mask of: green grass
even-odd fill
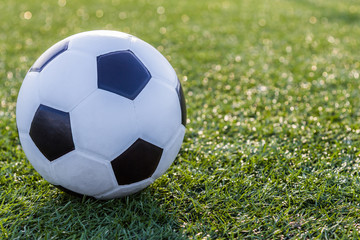
[[[177,1],[173,0],[135,1],[125,0],[39,1],[0,1],[0,172],[0,226],[2,239],[227,239],[235,238],[254,239],[335,239],[360,238],[360,233],[360,54],[360,2],[353,0],[241,0]],[[72,34],[93,29],[111,29],[131,33],[157,47],[170,61],[176,70],[185,90],[188,112],[187,131],[182,148],[176,160],[166,174],[140,193],[121,199],[106,201],[76,198],[65,194],[43,180],[26,159],[19,142],[15,120],[16,98],[22,81],[27,71],[40,54],[56,42]]]

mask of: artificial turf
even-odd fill
[[[360,81],[360,2],[353,0],[238,0],[180,1],[170,0],[138,1],[122,0],[40,1],[0,0],[0,219],[1,239],[270,239],[338,239],[360,238]],[[67,195],[42,179],[27,160],[20,146],[15,120],[16,98],[24,76],[39,55],[56,42],[72,34],[93,29],[112,29],[130,33],[150,43],[166,56],[176,70],[184,89],[188,109],[187,130],[179,155],[166,174],[140,193],[120,199],[101,201]]]

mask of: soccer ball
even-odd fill
[[[16,114],[20,141],[27,158],[40,175],[48,181],[66,192],[90,196],[100,199],[110,199],[132,194],[145,188],[166,171],[177,156],[184,137],[186,120],[186,109],[184,95],[179,81],[174,70],[166,59],[154,47],[131,35],[115,31],[90,31],[71,36],[55,44],[39,57],[25,77],[18,96]]]

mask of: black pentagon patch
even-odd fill
[[[41,72],[46,65],[50,62],[57,56],[68,49],[68,41],[63,41],[65,42],[60,42],[51,47],[40,56],[36,61],[29,71],[32,72]]]
[[[97,57],[98,84],[98,88],[109,91],[115,93],[132,100],[136,98],[136,97],[146,85],[150,81],[151,75],[147,69],[139,59],[129,49],[124,51],[120,51],[108,53]]]
[[[182,125],[186,126],[187,112],[186,108],[186,104],[184,95],[182,87],[180,83],[180,81],[178,81],[178,84],[176,88],[177,93],[179,98],[181,110],[181,118]]]
[[[54,160],[75,149],[75,148],[72,136],[70,121],[70,117],[69,113],[58,110],[44,105],[40,105],[36,112],[33,120],[31,124],[30,132],[30,136],[35,144],[43,155],[50,161]]]
[[[152,144],[144,140],[139,138],[124,152],[112,161],[111,162],[112,167],[116,178],[119,185],[131,184],[148,178],[153,174],[157,167],[159,162],[162,155],[163,149]]]

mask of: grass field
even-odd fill
[[[207,1],[143,0],[138,1],[122,0],[41,1],[0,0],[0,152],[0,239],[255,239],[335,239],[360,238],[360,53],[360,3],[355,0],[211,0]],[[93,29],[111,29],[130,33],[150,43],[166,56],[176,70],[185,92],[188,112],[187,130],[182,148],[176,160],[166,174],[140,193],[121,199],[106,201],[72,197],[62,192],[41,178],[26,159],[19,142],[15,120],[15,112],[17,95],[25,74],[39,55],[54,43],[72,34]]]

